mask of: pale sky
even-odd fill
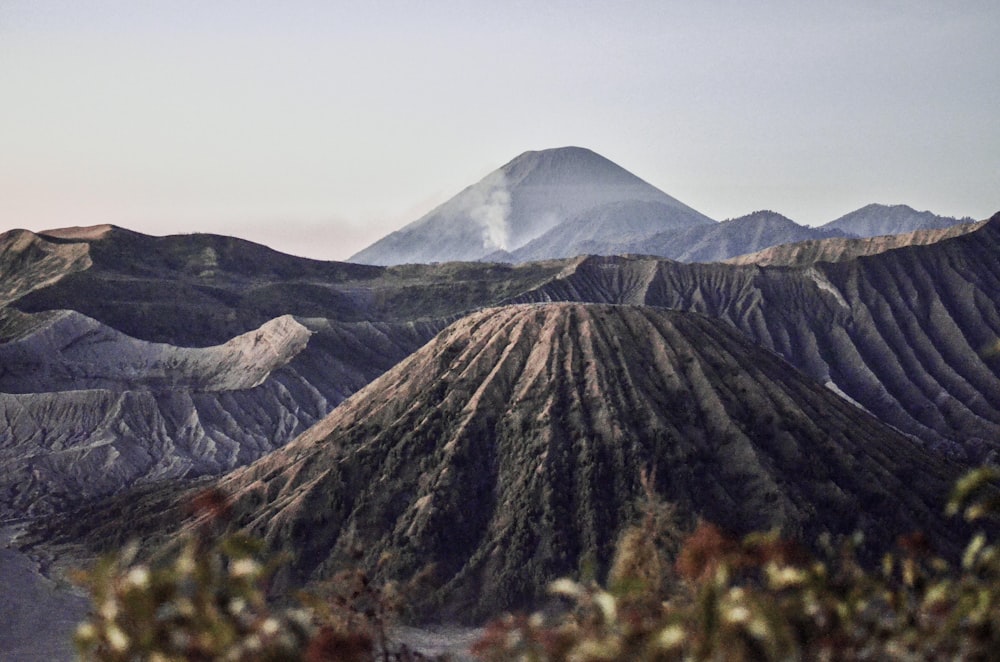
[[[767,208],[814,226],[870,203],[900,203],[946,215],[985,218],[1000,210],[1000,1],[733,1],[377,2],[213,0],[0,0],[0,231],[111,223],[155,235],[200,231],[244,237],[293,254],[340,260],[419,216],[524,151],[575,144],[593,149],[699,211],[720,220]]]

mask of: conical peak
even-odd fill
[[[653,466],[656,489],[688,519],[700,515],[738,531],[775,528],[811,539],[822,532],[846,533],[862,525],[870,540],[890,539],[894,532],[874,524],[891,520],[903,528],[936,521],[924,504],[940,497],[946,484],[922,450],[718,321],[693,313],[638,306],[563,303],[509,306],[481,311],[454,323],[416,353],[364,389],[291,444],[228,478],[223,484],[235,496],[235,510],[267,540],[292,545],[296,582],[321,577],[356,549],[368,550],[363,561],[391,578],[403,578],[434,562],[441,584],[422,606],[447,606],[441,617],[473,619],[532,603],[550,579],[574,570],[585,556],[606,568],[614,540],[640,496],[637,475]],[[889,495],[905,490],[899,476],[921,475],[920,498],[900,509]]]
[[[591,164],[607,166],[620,169],[618,165],[603,156],[589,149],[576,146],[566,146],[541,150],[530,150],[522,153],[506,164],[502,169],[506,170],[529,164],[547,164],[551,165],[592,163]]]
[[[503,166],[500,170],[511,184],[523,182],[529,178],[533,180],[551,180],[551,184],[570,180],[574,183],[592,185],[602,183],[620,185],[627,183],[653,187],[612,161],[589,149],[572,146],[524,152]]]
[[[687,226],[711,222],[708,218],[590,149],[572,146],[523,153],[414,222],[387,236],[352,257],[350,261],[385,265],[418,262],[480,260],[501,251],[508,253],[522,248],[557,228],[565,230],[557,243],[563,248],[584,241],[610,237],[619,240],[618,226],[629,223],[629,233],[634,236],[649,236],[670,227]],[[544,249],[539,259],[564,255]]]
[[[551,148],[540,150],[529,150],[524,152],[513,159],[510,163],[512,163],[523,160],[540,159],[591,159],[603,161],[610,163],[610,161],[604,157],[590,149],[578,146],[564,146],[562,147]]]

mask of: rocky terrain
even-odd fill
[[[15,230],[0,234],[0,304],[5,304],[17,299],[29,292],[52,284],[67,274],[89,268],[91,264],[86,244],[59,244],[48,241],[27,230]]]
[[[648,257],[586,257],[513,266],[469,263],[377,267],[303,260],[230,238],[201,235],[156,238],[113,228],[29,237],[34,253],[14,252],[3,268],[43,274],[43,287],[26,287],[1,313],[0,415],[6,424],[0,444],[0,511],[11,517],[42,513],[144,481],[221,473],[245,464],[286,443],[461,316],[486,306],[522,302],[569,301],[639,304],[699,312],[723,320],[761,346],[778,353],[806,375],[941,453],[971,465],[996,456],[1000,427],[998,360],[998,228],[996,220],[966,235],[862,258],[793,268],[680,263]]]
[[[274,551],[290,551],[293,560],[279,581],[293,586],[329,576],[346,563],[359,562],[387,578],[408,577],[429,564],[435,565],[436,588],[416,598],[419,612],[447,620],[473,621],[502,610],[537,603],[549,579],[578,572],[588,559],[605,571],[618,533],[638,516],[641,470],[653,468],[656,491],[677,506],[683,522],[701,515],[735,532],[776,528],[801,540],[862,530],[875,549],[888,544],[900,533],[921,527],[939,541],[949,537],[939,507],[959,469],[812,380],[720,321],[698,314],[649,307],[562,303],[489,308],[461,319],[282,449],[214,483],[234,497],[233,522],[263,537]],[[99,509],[56,524],[63,536],[86,535],[113,546],[124,533],[103,523]],[[163,513],[180,512],[181,496],[158,507],[133,499],[121,504],[128,522],[153,517],[154,530],[164,527]]]
[[[926,246],[914,246],[838,263],[795,268],[676,263],[648,258],[582,257],[557,278],[517,298],[521,301],[581,300],[651,305],[700,312],[727,322],[763,347],[778,353],[810,377],[825,384],[892,425],[972,464],[995,456],[1000,432],[1000,357],[995,350],[1000,331],[1000,265],[994,257],[1000,249],[1000,215],[976,231]]]
[[[183,525],[187,486],[220,485],[237,499],[236,520],[294,558],[276,586],[292,587],[325,576],[358,551],[386,577],[403,577],[433,561],[439,583],[420,602],[428,615],[469,620],[535,600],[547,580],[592,562],[605,569],[616,535],[636,515],[639,472],[655,466],[655,488],[689,520],[700,514],[737,531],[773,526],[805,539],[863,529],[876,548],[904,528],[924,528],[945,548],[954,535],[937,516],[945,489],[963,467],[997,460],[1000,446],[1000,226],[1000,216],[975,226],[842,243],[836,247],[783,249],[785,265],[686,263],[650,256],[584,256],[519,264],[468,262],[382,267],[301,259],[236,239],[209,235],[151,237],[108,226],[0,235],[4,301],[0,316],[0,517],[30,522],[33,553],[115,547],[134,534],[160,541]],[[761,238],[791,226],[785,218],[760,213],[744,220]]]
[[[247,242],[208,235],[156,238],[113,228],[67,230],[44,236],[18,231],[4,235],[16,248],[0,255],[0,269],[19,274],[8,282],[31,284],[11,288],[11,305],[0,310],[0,467],[0,514],[4,519],[39,515],[143,481],[215,474],[240,466],[285,443],[331,411],[334,406],[423,344],[456,316],[485,302],[503,299],[509,289],[530,286],[562,267],[465,267],[381,269],[293,258]]]

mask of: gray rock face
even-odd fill
[[[928,211],[919,212],[906,205],[891,205],[871,204],[841,217],[821,227],[825,229],[836,230],[859,237],[870,237],[908,233],[918,230],[939,229],[974,221],[970,218],[959,219],[939,216]]]
[[[0,344],[0,393],[37,393],[91,389],[156,391],[186,391],[216,392],[250,389],[263,383],[274,370],[287,364],[307,346],[311,332],[291,316],[285,316],[269,321],[256,330],[237,337],[222,345],[206,348],[185,348],[134,339],[74,311],[62,311],[48,316],[26,336]]]
[[[0,394],[0,489],[0,517],[39,516],[118,491],[136,483],[219,474],[244,465],[285,444],[327,414],[338,403],[424,342],[436,329],[430,325],[337,324],[284,317],[217,347],[195,349],[135,341],[76,313],[58,313],[57,320],[81,335],[53,355],[45,354],[60,329],[27,338],[16,345],[0,344],[4,367],[13,366],[0,381],[7,392]],[[354,361],[342,359],[354,349]]]
[[[711,223],[711,220],[601,156],[583,148],[571,147],[524,153],[416,221],[349,258],[353,262],[382,265],[476,260],[523,251],[516,261],[576,255],[580,244],[645,237],[667,229]]]

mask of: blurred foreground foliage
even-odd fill
[[[261,541],[241,534],[216,537],[212,530],[227,516],[228,504],[221,494],[207,491],[195,499],[194,510],[202,516],[199,526],[162,557],[148,562],[138,562],[136,545],[101,560],[89,570],[77,572],[76,581],[91,592],[92,608],[89,617],[76,628],[75,643],[81,659],[114,662],[148,660],[153,662],[218,660],[235,661],[324,661],[367,662],[378,660],[407,662],[432,659],[390,640],[390,630],[410,587],[394,584],[374,585],[361,570],[347,570],[309,593],[299,593],[291,606],[277,607],[267,600],[267,586],[282,559],[266,559]]]
[[[856,559],[857,539],[835,549],[826,544],[825,559],[817,559],[804,549],[773,534],[753,534],[737,541],[709,523],[701,523],[683,542],[673,564],[665,562],[662,544],[665,506],[653,498],[644,523],[623,534],[607,587],[560,578],[549,587],[552,593],[568,600],[568,608],[525,616],[509,615],[490,624],[473,652],[486,661],[512,660],[592,662],[618,660],[1000,660],[1000,548],[983,533],[975,533],[957,565],[934,555],[926,539],[917,533],[901,537],[896,552],[885,555],[879,568],[866,570]],[[974,523],[997,516],[1000,506],[995,485],[1000,477],[996,468],[982,468],[967,475],[956,485],[946,511]],[[668,525],[666,538],[675,537]]]
[[[606,585],[560,578],[549,589],[563,600],[563,607],[529,615],[508,615],[489,624],[471,652],[482,660],[594,662],[626,660],[1000,660],[1000,547],[983,532],[974,533],[959,562],[953,564],[934,554],[926,538],[917,533],[901,537],[896,551],[885,555],[879,568],[864,568],[857,560],[857,539],[835,548],[827,543],[821,559],[774,534],[760,533],[736,540],[704,521],[685,537],[678,531],[671,506],[658,500],[645,475],[646,500],[644,521],[622,532]],[[314,593],[300,594],[293,606],[278,608],[266,601],[267,583],[281,560],[266,560],[259,542],[237,534],[215,542],[204,524],[171,553],[155,562],[137,562],[135,547],[105,559],[77,579],[92,592],[92,614],[77,630],[76,645],[84,660],[333,660],[356,661],[429,659],[390,640],[391,624],[417,585],[374,585],[360,569],[343,572]],[[998,519],[1000,469],[986,468],[969,473],[955,487],[946,511],[975,524]],[[209,494],[206,521],[224,517],[225,502]]]

